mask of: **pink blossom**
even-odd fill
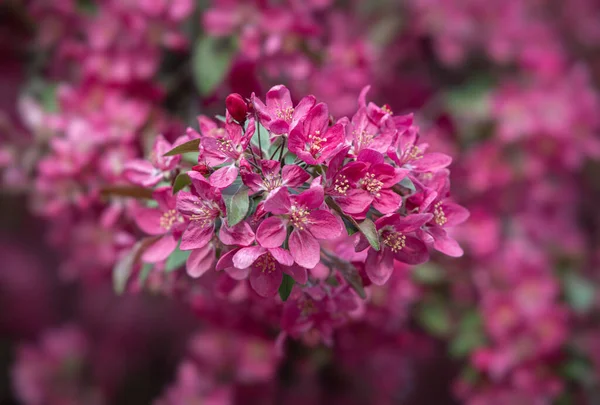
[[[171,187],[160,187],[153,192],[153,198],[158,204],[158,208],[137,207],[133,212],[134,219],[139,228],[149,235],[160,237],[146,249],[142,256],[142,260],[152,263],[164,260],[174,251],[182,234],[186,227],[183,216],[176,210],[176,198],[172,195],[172,191]]]
[[[369,247],[369,243],[362,234],[356,247],[356,251],[361,251],[368,247],[368,253],[365,264],[365,270],[370,280],[377,285],[383,285],[390,277],[394,269],[394,260],[413,265],[423,263],[429,259],[429,254],[425,245],[421,240],[413,235],[432,218],[432,214],[414,214],[403,217],[398,214],[391,214],[378,219],[375,224],[380,242],[380,247],[379,251]]]
[[[290,92],[284,85],[279,85],[271,88],[266,95],[266,105],[253,94],[252,101],[254,108],[258,114],[259,119],[262,125],[274,134],[279,135],[289,134],[294,128],[306,118],[308,113],[316,105],[316,99],[312,96],[304,97],[294,108],[291,98]]]
[[[263,245],[275,247],[282,244],[286,238],[286,229],[289,223],[293,228],[288,241],[290,252],[295,262],[300,266],[311,269],[315,267],[320,259],[320,246],[318,240],[329,240],[337,238],[343,230],[339,220],[328,211],[320,208],[324,200],[324,191],[322,186],[313,184],[308,190],[296,195],[290,195],[286,188],[282,188],[269,200],[265,204],[265,210],[276,216],[266,219],[257,231],[257,238]]]
[[[180,248],[182,250],[189,250],[203,248],[213,237],[215,226],[215,221],[226,211],[219,191],[211,186],[200,173],[192,171],[187,173],[192,180],[192,187],[191,192],[180,191],[177,195],[176,209],[188,222],[187,227],[183,233]]]
[[[333,156],[344,143],[344,130],[343,125],[339,123],[329,126],[329,117],[328,108],[324,103],[319,103],[310,109],[307,114],[302,125],[295,126],[290,132],[288,146],[290,151],[309,164],[321,164]]]
[[[153,146],[152,152],[149,160],[137,159],[126,163],[124,170],[124,176],[130,181],[135,184],[146,187],[151,187],[157,185],[164,177],[167,174],[177,166],[181,159],[181,155],[171,156],[165,156],[163,155],[172,149],[173,145],[164,139],[163,135],[158,135]]]

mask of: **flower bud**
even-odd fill
[[[209,169],[207,165],[205,164],[200,164],[193,166],[192,169],[193,170],[200,173],[204,175],[209,173]]]
[[[232,93],[226,97],[226,108],[232,118],[238,122],[243,123],[246,119],[246,115],[248,111],[248,106],[246,102],[240,94],[236,93]]]

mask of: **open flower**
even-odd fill
[[[158,135],[153,146],[151,154],[149,159],[135,159],[125,164],[123,175],[126,179],[135,184],[145,187],[152,187],[156,185],[163,179],[165,174],[176,168],[181,159],[181,155],[173,156],[163,156],[175,146],[164,139],[163,135]]]
[[[214,232],[216,219],[226,210],[219,191],[211,186],[200,173],[190,171],[188,174],[192,182],[192,187],[191,192],[180,191],[177,195],[176,209],[189,221],[187,227],[182,236],[180,250],[189,250],[202,248],[212,239]]]
[[[242,170],[241,174],[242,180],[247,187],[254,193],[266,191],[267,195],[267,199],[278,191],[282,187],[289,187],[293,188],[301,186],[310,179],[310,175],[305,170],[298,166],[294,165],[285,165],[282,171],[280,162],[273,160],[261,160],[259,163],[261,170],[261,175],[250,170]]]
[[[153,198],[158,204],[158,208],[138,207],[134,208],[133,213],[133,218],[140,229],[150,235],[160,237],[146,249],[141,257],[143,261],[151,263],[158,262],[164,260],[176,249],[178,241],[182,233],[186,226],[183,216],[176,209],[176,199],[172,194],[171,187],[163,187],[156,189],[153,193]]]
[[[303,98],[294,109],[289,91],[284,85],[278,85],[271,88],[266,95],[266,105],[252,94],[251,100],[260,120],[261,124],[273,134],[278,135],[288,134],[294,128],[304,119],[309,111],[316,103],[314,96],[308,96]]]
[[[365,166],[362,176],[358,182],[358,186],[368,192],[372,199],[373,207],[383,214],[388,214],[397,210],[400,206],[402,202],[402,198],[396,193],[391,188],[407,175],[405,170],[399,169],[389,164],[384,161],[384,155],[371,149],[363,149],[357,157],[357,162],[363,162]]]
[[[432,214],[415,214],[403,217],[398,214],[391,214],[378,219],[375,223],[380,243],[379,252],[369,246],[365,267],[366,272],[370,280],[377,285],[383,285],[390,277],[394,269],[394,259],[412,265],[424,263],[430,258],[426,245],[419,239],[412,235],[432,218]],[[355,250],[360,251],[365,249],[369,244],[365,237],[361,235]]]
[[[293,227],[288,243],[291,254],[295,262],[300,266],[311,269],[315,267],[320,260],[320,246],[318,240],[329,240],[337,238],[343,232],[343,227],[338,219],[330,212],[320,208],[324,200],[324,191],[320,184],[313,182],[312,186],[307,190],[297,195],[290,195],[286,188],[282,188],[269,200],[265,204],[265,210],[276,215],[264,220],[257,229],[257,239],[262,246],[271,247],[279,246],[285,241],[287,234],[286,228],[289,224]]]
[[[344,128],[342,124],[338,123],[329,128],[329,115],[328,108],[325,103],[320,103],[311,108],[302,124],[293,128],[290,133],[288,146],[290,151],[307,163],[312,165],[321,164],[334,155],[344,144]]]
[[[238,176],[239,170],[237,166],[248,146],[255,130],[255,126],[254,119],[250,118],[245,130],[237,123],[230,121],[226,122],[224,128],[220,128],[212,127],[205,122],[203,126],[207,127],[206,133],[201,139],[201,152],[198,158],[199,164],[205,164],[210,167],[225,165],[212,173],[209,180],[211,185],[218,188],[225,188],[232,184]]]
[[[447,233],[446,229],[460,224],[467,220],[470,214],[467,209],[449,200],[447,197],[449,193],[450,185],[447,170],[441,170],[434,175],[425,185],[432,188],[425,192],[429,197],[424,199],[419,205],[419,213],[432,213],[432,218],[422,230],[419,230],[419,235],[426,243],[430,244],[437,250],[447,255],[454,257],[459,257],[463,255],[463,251],[456,240]],[[414,201],[419,201],[420,195],[416,195],[410,198],[411,205]]]

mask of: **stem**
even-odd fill
[[[255,122],[257,122],[258,140],[260,156],[261,159],[263,159],[262,149],[261,138],[261,129],[260,131],[261,126],[256,113],[255,114]]]
[[[284,135],[283,140],[281,147],[279,159],[280,163],[283,164],[283,151],[285,148],[285,146],[287,138]]]

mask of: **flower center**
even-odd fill
[[[160,225],[163,229],[168,230],[177,222],[181,222],[181,216],[177,213],[178,212],[174,209],[164,212],[160,219]]]
[[[320,138],[321,132],[322,131],[318,130],[316,131],[315,131],[314,135],[309,135],[310,153],[313,155],[317,154],[323,148],[322,143],[327,141],[327,138]]]
[[[424,156],[423,155],[419,147],[414,145],[406,151],[406,154],[407,160],[416,160],[420,159]]]
[[[350,186],[348,181],[345,175],[337,175],[334,184],[334,188],[333,186],[334,191],[341,195],[346,195],[346,193]]]
[[[262,255],[256,260],[255,265],[262,273],[266,273],[265,272],[269,274],[275,271],[276,267],[275,261],[271,253],[268,252]]]
[[[222,152],[234,152],[234,148],[233,145],[231,141],[227,139],[219,139],[218,141],[217,139],[218,146],[218,150]]]
[[[385,104],[380,108],[384,111],[384,112],[390,115],[393,115],[393,113],[389,105]]]
[[[434,219],[435,221],[439,226],[443,226],[447,221],[445,214],[441,205],[443,203],[439,202],[438,203],[434,205]]]
[[[278,174],[267,174],[263,180],[263,184],[265,188],[268,192],[272,191],[276,189],[282,185],[282,180],[280,175]]]
[[[401,250],[405,247],[406,238],[403,234],[399,232],[392,231],[386,233],[383,238],[383,242],[395,253]]]
[[[214,210],[198,201],[195,201],[194,204],[198,206],[195,212],[191,215],[190,220],[193,221],[199,221],[201,226],[206,226],[212,223],[216,215],[215,214]]]
[[[308,222],[308,218],[309,212],[307,209],[293,205],[292,204],[291,210],[290,219],[294,227],[299,228],[297,229],[304,230],[304,225]]]
[[[354,136],[357,141],[358,144],[365,147],[369,145],[372,141],[374,137],[374,135],[367,132],[367,131],[363,130],[359,132],[355,130],[353,133]]]
[[[289,122],[291,121],[293,116],[294,108],[290,107],[286,108],[279,108],[275,111],[275,115],[280,119],[285,120],[283,121]]]
[[[380,195],[379,191],[383,188],[383,182],[375,178],[375,174],[371,173],[367,173],[365,177],[361,181],[362,186],[373,195],[379,197]]]

